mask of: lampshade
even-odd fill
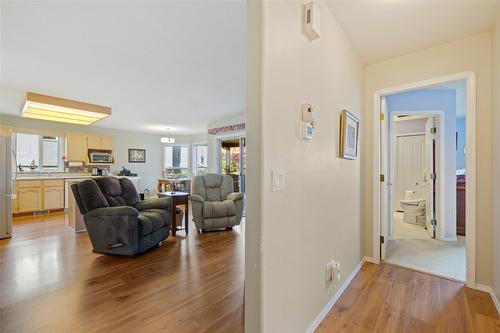
[[[36,119],[84,125],[89,125],[99,120],[111,115],[111,108],[87,103],[70,100],[49,96],[28,92],[27,95],[26,101],[22,110],[21,117]]]

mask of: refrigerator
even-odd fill
[[[13,191],[15,183],[16,173],[15,154],[13,150],[13,136],[10,134],[5,134],[0,131],[0,239],[11,237],[12,227],[12,201],[15,197]]]

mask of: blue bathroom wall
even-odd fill
[[[454,118],[456,107],[456,97],[455,90],[431,90],[424,89],[402,93],[387,96],[386,99],[389,113],[396,111],[444,111],[446,115],[451,114]]]
[[[465,130],[466,126],[465,117],[461,117],[463,118],[457,118],[456,121],[457,142],[456,165],[456,169],[458,170],[462,169],[466,169],[466,161],[464,152],[466,139],[466,134]]]

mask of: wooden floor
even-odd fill
[[[198,234],[192,231],[187,240],[180,231],[176,238],[170,238],[164,245],[138,257],[132,258],[93,254],[87,233],[76,234],[64,226],[64,214],[15,218],[13,239],[0,241],[0,332],[214,332],[243,332],[243,228],[227,231]],[[488,294],[467,288],[458,283],[386,264],[377,265],[366,263],[316,332],[454,332],[500,332],[500,320]]]
[[[485,333],[492,332],[500,332],[500,320],[489,294],[468,288],[459,283],[387,264],[377,265],[366,263],[357,275],[316,331],[317,333],[330,332],[382,332],[386,333],[429,332],[448,332],[452,333],[469,332]]]
[[[14,220],[13,239],[0,240],[0,332],[226,332],[243,332],[243,306],[244,252],[242,228],[226,231],[197,234],[193,225],[188,239],[183,232],[178,232],[176,238],[170,238],[160,247],[134,258],[100,255],[91,252],[91,245],[86,233],[76,234],[64,226],[65,214],[60,214],[18,218]]]

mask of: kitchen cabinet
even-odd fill
[[[20,213],[33,212],[42,210],[43,206],[42,201],[42,191],[41,187],[28,187],[24,188],[18,188],[18,212]]]
[[[64,180],[43,180],[43,210],[50,210],[63,209],[64,207],[65,194],[64,193]]]
[[[87,139],[87,145],[88,149],[94,149],[109,150],[113,150],[113,144],[112,137],[102,136],[88,136]]]
[[[67,133],[66,138],[66,157],[68,161],[75,161],[88,162],[87,145],[87,136],[82,134],[71,133]]]
[[[13,201],[13,213],[27,213],[46,210],[56,210],[64,208],[65,192],[63,179],[55,179],[51,180],[17,180],[14,194],[18,197]]]
[[[113,138],[109,136],[102,136],[92,135],[77,133],[66,133],[66,156],[68,161],[74,161],[89,162],[88,157],[88,149],[100,150],[104,150],[113,151]]]

